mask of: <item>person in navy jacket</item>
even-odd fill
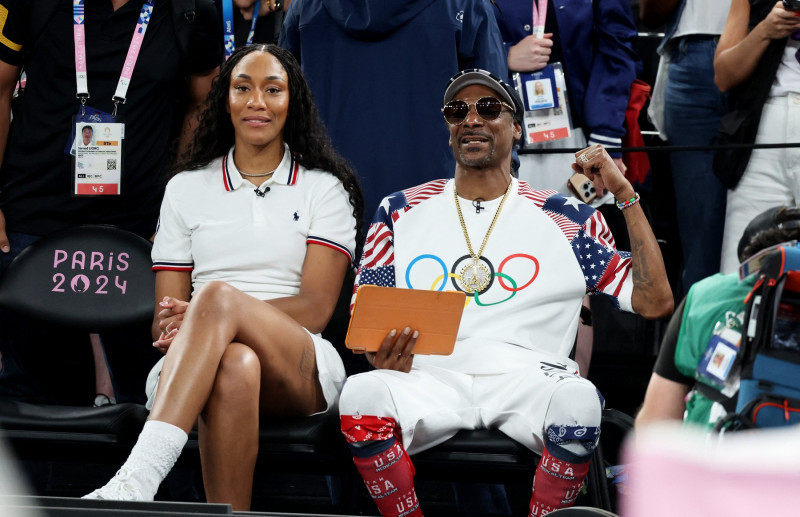
[[[371,2],[367,0],[293,0],[286,13],[279,45],[292,51],[301,63],[335,147],[354,167],[360,176],[365,196],[365,213],[373,214],[385,193],[398,191],[410,184],[419,184],[439,177],[440,171],[454,169],[455,163],[447,143],[447,128],[439,115],[441,86],[458,71],[467,68],[483,68],[503,78],[507,74],[506,55],[491,5],[485,1],[463,0],[410,0],[402,2]]]
[[[577,136],[586,138],[584,142],[573,142],[578,148],[586,142],[611,147],[620,147],[625,132],[624,121],[632,84],[640,66],[640,60],[633,47],[638,32],[627,0],[565,0],[537,1],[537,6],[546,7],[544,38],[534,38],[533,5],[529,0],[493,0],[495,13],[503,39],[510,73],[539,71],[548,63],[562,62],[573,125],[581,130]],[[553,156],[563,158],[564,167],[555,167],[552,161],[544,162],[541,158],[547,155],[523,155],[520,177],[539,187],[555,188],[566,193],[566,180],[572,173],[569,164],[573,157],[568,154]],[[620,153],[610,153],[623,173],[625,169]],[[532,156],[537,156],[534,164],[525,163]],[[544,179],[542,174],[549,174],[553,179]]]

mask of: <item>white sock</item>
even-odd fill
[[[177,460],[188,438],[187,434],[181,428],[165,422],[149,420],[145,424],[128,458],[122,468],[129,470],[131,483],[139,490],[144,500],[153,500],[158,488]]]

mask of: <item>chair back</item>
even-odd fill
[[[97,332],[152,319],[154,307],[154,274],[151,269],[150,242],[125,230],[109,226],[80,226],[46,236],[22,251],[10,265],[0,281],[0,306],[37,320],[42,320],[91,332]]]

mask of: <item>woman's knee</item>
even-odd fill
[[[202,312],[204,317],[225,317],[233,307],[234,301],[240,292],[232,286],[224,282],[218,281],[212,281],[205,285],[194,295],[188,309],[194,312]]]
[[[213,394],[217,397],[228,397],[241,398],[243,394],[251,394],[258,398],[261,381],[261,366],[257,355],[252,349],[242,343],[231,343],[226,349],[220,361],[213,388]]]

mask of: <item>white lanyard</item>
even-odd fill
[[[120,102],[124,104],[132,75],[154,7],[155,0],[145,0],[133,35],[113,98],[115,112],[111,115],[116,116],[117,107]],[[86,100],[89,96],[87,77],[86,45],[84,24],[85,14],[85,0],[73,0],[73,30],[74,36],[77,97],[81,99],[81,104],[85,105]]]

